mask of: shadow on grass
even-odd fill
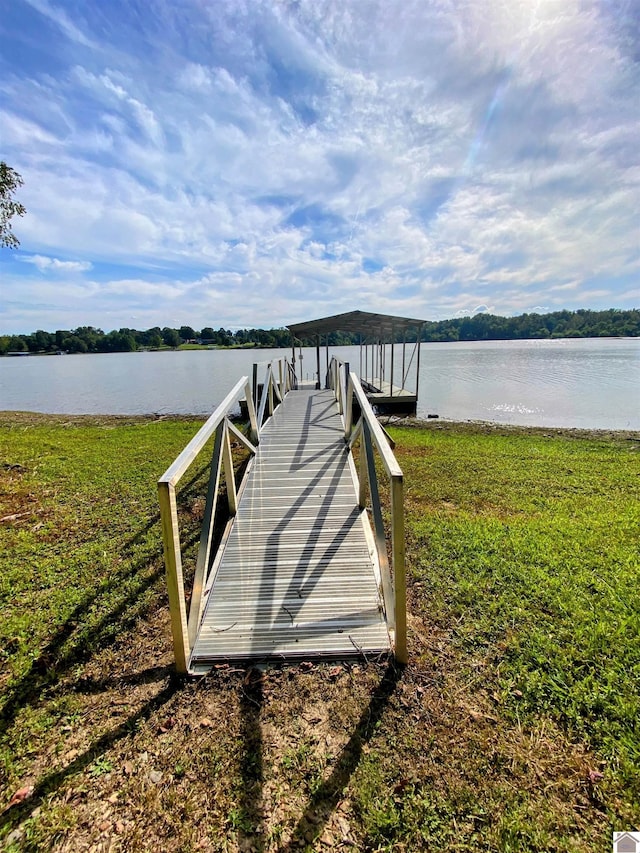
[[[252,849],[263,852],[265,846],[264,831],[264,815],[262,805],[262,795],[264,779],[263,746],[262,729],[260,719],[264,703],[263,686],[264,675],[259,669],[249,669],[241,687],[240,703],[241,719],[241,736],[243,744],[243,752],[240,765],[240,772],[242,788],[237,827],[241,841],[241,849]]]
[[[343,795],[346,788],[361,759],[363,748],[371,739],[382,716],[404,672],[404,667],[391,658],[381,680],[372,693],[369,703],[363,712],[350,738],[341,751],[331,776],[315,791],[294,830],[288,843],[279,849],[279,853],[291,853],[303,846],[314,843],[320,836]]]
[[[122,544],[119,555],[124,564],[83,594],[81,599],[61,623],[57,625],[45,645],[27,669],[6,691],[0,710],[0,720],[5,734],[24,710],[71,689],[76,693],[95,694],[113,687],[131,687],[168,681],[155,696],[113,729],[96,738],[64,768],[54,769],[42,776],[27,799],[7,807],[0,815],[0,831],[10,832],[69,779],[82,772],[119,741],[130,736],[139,723],[148,719],[181,689],[184,680],[175,674],[174,667],[151,666],[134,673],[122,673],[104,678],[74,677],[72,685],[69,679],[75,667],[88,662],[98,653],[112,646],[149,614],[156,611],[164,574],[159,513],[154,513]],[[206,464],[197,469],[178,493],[178,508],[187,526],[182,532],[182,547],[185,552],[196,545],[200,537],[199,520],[192,512],[193,499],[206,492],[206,481],[202,480],[210,467]],[[226,490],[223,485],[214,524],[214,537],[221,538],[226,522]],[[155,527],[158,534],[145,546],[145,541]],[[73,560],[73,545],[69,543],[69,558]],[[241,474],[245,465],[241,462],[239,466]]]
[[[185,680],[171,672],[168,684],[155,696],[147,702],[137,711],[116,727],[98,738],[80,755],[79,755],[64,768],[50,772],[39,781],[30,796],[20,803],[7,807],[0,817],[0,830],[10,830],[18,825],[42,803],[47,796],[57,791],[67,779],[83,771],[105,752],[125,737],[129,737],[139,723],[147,720],[155,712],[170,700],[180,689]],[[140,683],[145,683],[147,672],[139,673]]]
[[[73,680],[73,694],[80,694],[89,695],[102,693],[112,689],[152,684],[175,674],[174,664],[149,667],[135,673],[124,673],[104,678],[82,677]],[[51,691],[47,695],[55,695],[55,691]],[[61,688],[68,689],[67,685],[61,685]]]
[[[120,553],[124,565],[92,589],[88,590],[79,602],[58,627],[24,674],[6,690],[0,713],[0,721],[5,732],[12,726],[21,710],[38,702],[45,691],[54,691],[67,673],[77,665],[88,662],[96,652],[102,651],[116,643],[122,634],[133,629],[139,621],[149,614],[155,607],[151,591],[164,575],[159,512],[155,513],[123,543]],[[184,508],[198,491],[205,468],[197,470],[180,492],[179,501]],[[148,533],[158,526],[157,542],[135,561],[130,561]],[[183,539],[183,549],[191,548],[199,539],[199,529],[190,529]]]
[[[289,841],[278,849],[278,853],[292,853],[315,843],[323,832],[359,764],[364,746],[370,741],[403,674],[404,667],[390,659],[379,683],[372,692],[370,699],[350,737],[338,756],[332,774],[313,793],[295,827]],[[238,806],[237,829],[240,840],[240,849],[263,851],[269,846],[269,840],[265,835],[263,800],[264,769],[261,718],[263,707],[263,675],[257,668],[248,671],[241,688],[240,704],[242,715],[241,727],[243,744],[243,754],[240,766],[242,792]]]

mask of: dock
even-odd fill
[[[415,415],[417,411],[418,393],[420,378],[420,344],[424,320],[362,311],[352,311],[345,313],[287,326],[292,336],[292,365],[296,366],[296,341],[316,345],[316,388],[322,387],[322,349],[325,354],[325,367],[327,375],[329,370],[331,339],[336,340],[340,333],[347,333],[359,341],[358,374],[363,388],[369,401],[378,414]]]
[[[365,658],[392,653],[401,662],[407,661],[404,550],[403,478],[387,436],[378,422],[357,375],[334,358],[328,372],[328,389],[300,387],[291,364],[285,360],[269,363],[258,401],[247,377],[242,377],[158,482],[174,652],[178,671],[191,674],[203,673],[222,661],[272,661]],[[205,449],[214,441],[196,567],[184,567],[177,497],[181,479]],[[226,490],[228,519],[220,544],[214,549],[214,517]],[[248,463],[240,483],[234,471],[231,442],[247,451]],[[390,502],[385,526],[378,470],[386,472]],[[241,429],[231,416],[241,402],[249,417],[245,430]],[[185,578],[193,575],[191,589],[186,588]],[[357,469],[352,450],[359,446]],[[227,490],[220,489],[223,471]]]
[[[390,651],[390,644],[374,562],[375,545],[359,508],[352,461],[344,440],[344,426],[332,391],[298,390],[289,392],[262,432],[255,460],[241,498],[233,527],[213,581],[190,663],[192,671],[220,660],[326,657],[346,657],[364,652],[374,654]]]

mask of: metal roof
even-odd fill
[[[374,334],[383,337],[408,329],[422,326],[425,321],[420,319],[415,319],[362,311],[352,311],[315,320],[290,325],[286,327],[297,337],[303,337],[328,333],[336,331],[360,333],[367,335]]]

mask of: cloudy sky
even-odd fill
[[[102,328],[166,326],[273,327],[358,308],[437,320],[484,310],[504,315],[569,308],[638,307],[640,172],[640,0],[263,0],[0,0],[0,157],[19,171],[25,183],[18,196],[29,212],[13,226],[21,242],[19,251],[0,250],[0,333],[94,325]]]

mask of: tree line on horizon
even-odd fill
[[[223,347],[279,348],[291,346],[291,336],[287,328],[229,330],[222,328],[205,327],[199,330],[186,325],[179,328],[155,327],[143,331],[127,328],[105,332],[93,326],[83,326],[72,330],[38,331],[27,335],[0,335],[0,355],[11,353],[72,353],[129,352],[145,349],[176,348],[191,343]],[[575,311],[564,310],[545,314],[527,313],[510,318],[486,313],[440,321],[425,321],[421,336],[423,342],[439,342],[601,337],[640,337],[640,309],[611,309],[600,311],[581,309]],[[357,344],[361,341],[356,333],[335,332],[329,335],[329,344],[333,346]],[[416,340],[417,329],[405,336],[408,343]],[[313,345],[316,341],[303,339],[302,344]]]

